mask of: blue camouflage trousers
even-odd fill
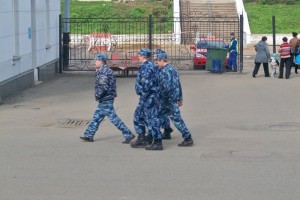
[[[160,123],[160,127],[164,129],[168,129],[171,128],[169,116],[165,116],[167,117],[161,118]]]
[[[158,105],[155,105],[154,102],[149,101],[145,102],[140,100],[134,114],[134,126],[135,130],[138,135],[143,135],[146,133],[146,129],[147,127],[148,131],[152,136],[154,140],[161,140],[162,138],[160,130],[160,124],[158,116]]]
[[[98,104],[92,120],[89,125],[84,134],[85,136],[90,138],[94,137],[95,134],[100,124],[103,120],[106,115],[110,121],[121,131],[125,139],[131,137],[132,133],[123,122],[117,115],[113,106],[113,100],[108,100],[110,101],[104,101]]]
[[[164,124],[166,120],[169,116],[174,125],[180,132],[181,133],[183,138],[185,139],[189,137],[191,134],[189,130],[187,128],[181,116],[179,107],[177,102],[162,102],[160,106],[159,113],[161,126],[163,126],[163,122]]]

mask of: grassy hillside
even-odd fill
[[[143,2],[133,2],[133,1],[126,3],[106,2],[80,2],[76,0],[71,0],[70,11],[71,17],[90,18],[120,18],[124,19],[131,18],[139,19],[143,17],[148,17],[150,13],[156,18],[172,17],[173,5],[167,0],[158,1],[154,0]],[[266,33],[272,33],[272,15],[275,15],[276,19],[276,33],[290,33],[294,31],[300,33],[300,0],[296,4],[292,5],[281,4],[267,5],[263,5],[255,3],[245,3],[245,8],[248,14],[251,32],[255,34]],[[63,14],[64,1],[62,0],[62,12]],[[172,30],[172,26],[166,30]]]
[[[110,2],[82,2],[74,0],[71,0],[70,5],[70,13],[71,17],[90,18],[138,18],[147,17],[151,14],[156,17],[173,17],[173,8],[171,3],[169,3],[169,0],[158,1],[144,2],[133,2],[133,1],[126,3],[118,3],[114,1]],[[64,1],[62,0],[61,9],[62,7],[62,14],[64,11]]]
[[[276,33],[287,33],[296,32],[300,33],[300,2],[295,3],[297,4],[291,5],[282,4],[266,5],[262,5],[255,3],[244,3],[248,15],[251,31],[253,34],[266,33],[264,34],[272,33],[272,16],[275,15],[276,21]]]
[[[153,33],[169,33],[173,28],[173,24],[170,20],[168,21],[165,19],[173,16],[173,6],[169,0],[156,1],[156,0],[144,2],[135,2],[131,1],[126,3],[122,2],[119,3],[114,1],[110,2],[82,2],[74,0],[71,0],[70,5],[70,18],[95,18],[92,20],[79,20],[70,24],[70,29],[72,33],[107,32],[114,34],[129,34],[138,33],[145,34],[148,30],[148,23],[147,21],[150,14],[155,18],[154,20],[159,22],[153,28]],[[64,8],[64,1],[62,1],[62,15]],[[109,20],[102,20],[102,18],[106,18]],[[100,19],[98,21],[94,19]]]

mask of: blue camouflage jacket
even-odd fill
[[[183,99],[182,94],[182,90],[178,72],[177,71],[174,67],[169,64],[167,64],[167,65],[160,69],[159,70],[159,96],[161,101],[164,102],[175,102],[182,101]]]
[[[140,96],[141,100],[145,101],[149,98],[154,97],[158,97],[158,86],[157,67],[150,61],[145,61],[140,67],[139,71],[137,75],[135,86],[136,94],[138,94]]]
[[[95,99],[100,102],[103,101],[112,100],[117,96],[116,89],[116,79],[114,73],[108,65],[104,65],[96,72],[95,87]]]

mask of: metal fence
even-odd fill
[[[101,19],[97,18],[60,18],[61,28],[65,27],[69,27],[69,32],[64,32],[60,31],[61,36],[61,70],[83,71],[94,70],[94,62],[95,54],[102,53],[106,54],[113,69],[118,70],[130,69],[132,70],[137,69],[137,51],[141,48],[148,48],[154,51],[155,49],[160,48],[167,52],[169,61],[178,69],[193,69],[193,58],[195,53],[192,48],[200,38],[207,37],[215,37],[223,39],[228,43],[230,40],[230,32],[235,32],[238,40],[240,37],[240,26],[238,18],[209,18],[205,17],[201,18],[190,17],[174,18],[169,18],[165,17],[159,18],[155,18],[150,15],[148,18],[138,19],[111,19],[105,18]]]

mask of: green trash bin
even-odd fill
[[[213,64],[216,63],[217,60],[221,62],[221,71],[219,72],[224,72],[225,70],[225,66],[226,58],[228,50],[227,48],[222,48],[210,46],[207,47],[207,51],[206,62],[205,69],[209,71],[212,71],[213,67]]]

